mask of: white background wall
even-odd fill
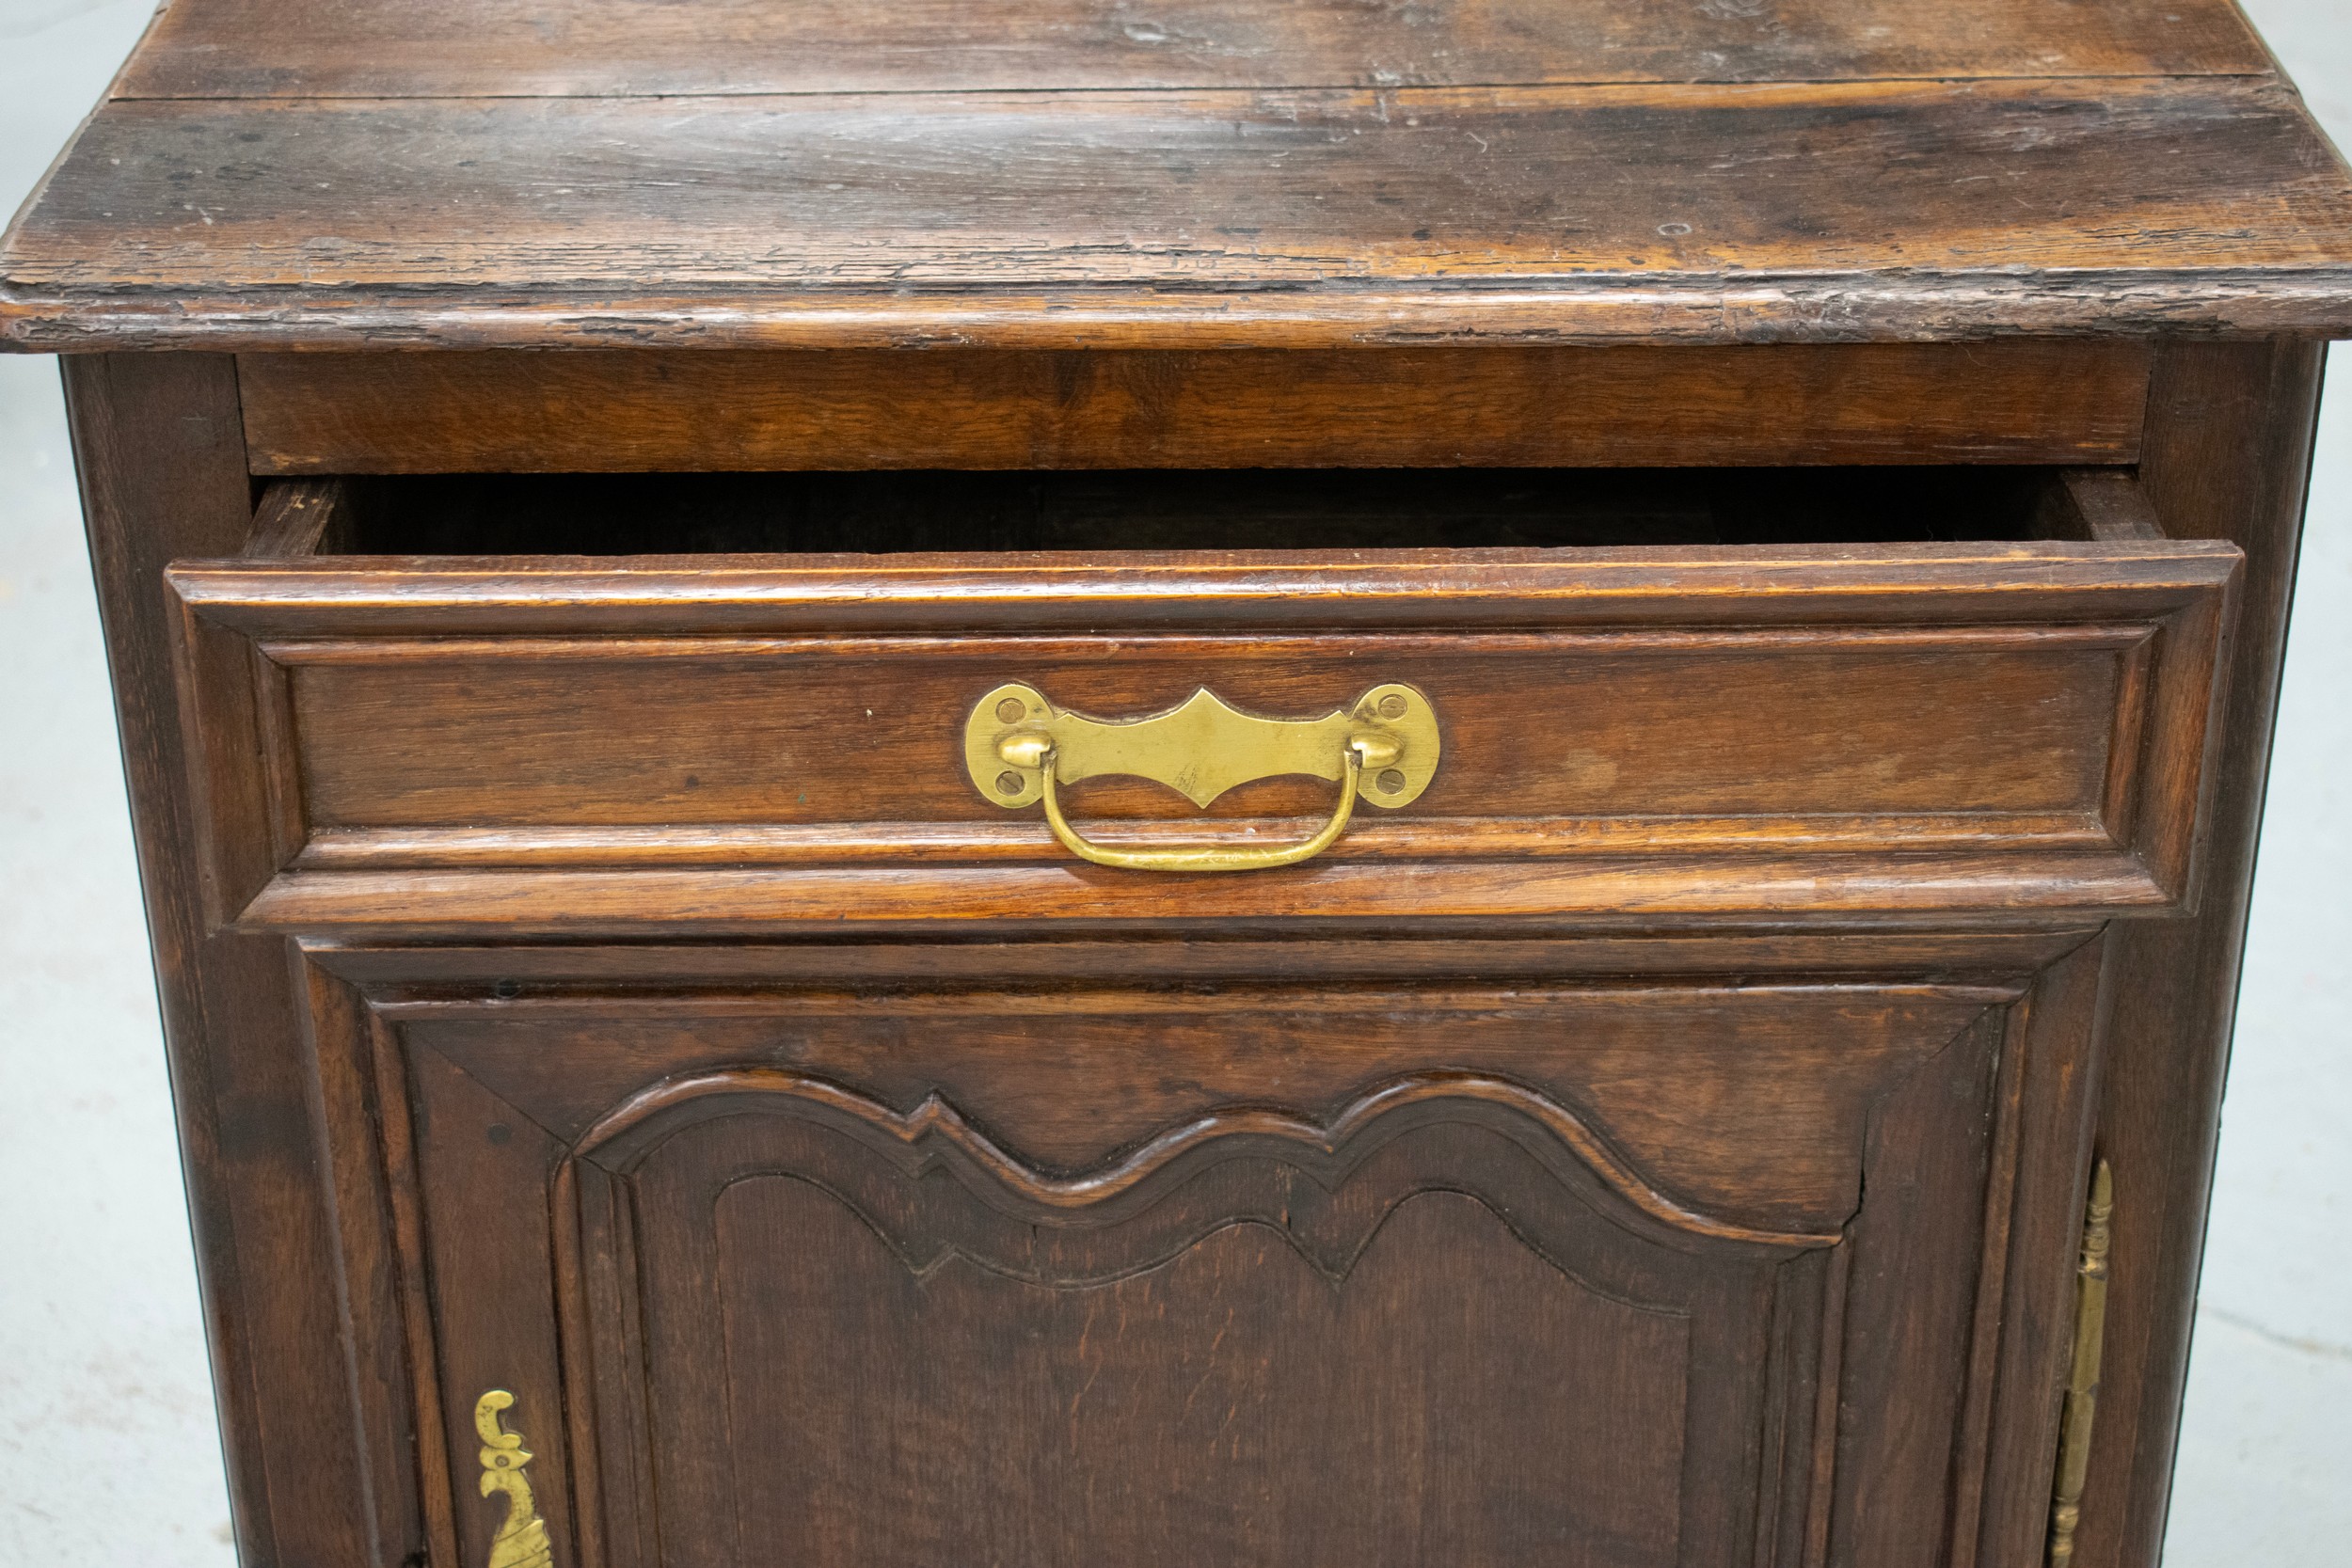
[[[104,669],[53,362],[0,356],[0,1568],[226,1568],[231,1554],[164,1067]],[[2339,388],[2325,415],[2256,897],[2169,1552],[2173,1568],[2352,1562],[2352,394]],[[150,0],[0,0],[0,212],[14,208],[144,25]],[[2249,7],[2340,142],[2352,147],[2352,11],[2344,0],[2252,0]]]

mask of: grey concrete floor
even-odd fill
[[[0,1568],[225,1568],[231,1559],[215,1431],[119,759],[55,371],[51,361],[0,356]],[[2294,626],[2167,1559],[2177,1568],[2352,1563],[2352,361],[2338,354],[2339,391],[2328,401]],[[14,208],[144,25],[148,0],[0,0],[0,212]],[[2249,0],[2249,7],[2342,144],[2352,146],[2352,13],[2342,0]]]

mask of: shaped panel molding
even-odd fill
[[[951,1531],[969,1556],[1020,1558],[1039,1519],[1092,1554],[1136,1562],[1295,1560],[1303,1551],[1379,1561],[1406,1548],[1465,1560],[1545,1559],[1660,1565],[1740,1551],[1764,1497],[1796,1508],[1813,1472],[1811,1386],[1830,1279],[1842,1259],[1840,1234],[1764,1231],[1713,1221],[1652,1190],[1567,1110],[1521,1084],[1465,1071],[1409,1073],[1371,1088],[1322,1123],[1264,1106],[1220,1106],[1080,1173],[1039,1169],[934,1096],[903,1113],[834,1083],[787,1069],[749,1069],[676,1078],[628,1101],[578,1140],[558,1179],[560,1290],[587,1354],[570,1358],[575,1450],[603,1457],[596,1485],[615,1563],[734,1560],[739,1539],[844,1564],[930,1559]],[[1686,1489],[1685,1474],[1740,1481]]]

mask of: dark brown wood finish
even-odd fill
[[[2122,1568],[2154,1562],[2161,1551],[2250,888],[2324,356],[2318,344],[2171,345],[2159,356],[2150,419],[2161,443],[2145,466],[2146,492],[2168,533],[2234,540],[2249,553],[2246,590],[2232,655],[2232,683],[2210,816],[2208,892],[2198,919],[2117,932],[2103,1032],[2114,1055],[2099,1111],[2102,1144],[2122,1179],[2115,1222],[2116,1255],[2141,1260],[2111,1285],[2102,1421],[2082,1528],[2084,1568]]]
[[[292,481],[270,486],[262,495],[244,553],[255,560],[278,560],[310,556],[332,551],[342,531],[338,522],[348,512],[344,487],[330,482]]]
[[[370,1470],[396,1457],[367,1453],[344,1292],[318,1091],[303,1045],[306,1015],[282,941],[221,933],[204,918],[164,598],[157,592],[163,566],[176,556],[240,549],[253,522],[231,362],[223,356],[86,357],[66,362],[66,386],[113,677],[160,990],[238,1540],[246,1561],[266,1568],[332,1562],[392,1568],[408,1544],[384,1536],[384,1510],[400,1511],[399,1471]],[[369,1500],[378,1483],[391,1489],[379,1507]]]
[[[246,355],[239,360],[249,457],[260,473],[1367,466],[1674,466],[1703,451],[1717,464],[2133,463],[2148,390],[2144,342],[2023,341],[1997,343],[1688,349],[1399,349],[1391,351],[1147,353],[586,351],[555,356],[491,354]]]
[[[1842,1474],[1864,1488],[1851,1503],[1788,1503],[1798,1512],[1785,1516],[1790,1522],[1802,1514],[1805,1524],[1786,1523],[1792,1544],[1807,1540],[1867,1543],[1872,1530],[1899,1523],[1905,1531],[1924,1528],[1923,1521],[1937,1517],[1945,1521],[1924,1535],[1881,1544],[1872,1550],[1893,1553],[1893,1560],[1946,1549],[1926,1543],[1946,1540],[1964,1558],[1964,1543],[1981,1532],[1986,1561],[2010,1560],[2018,1542],[2030,1539],[2040,1528],[2039,1496],[2055,1413],[2053,1373],[2063,1356],[2065,1259],[2078,1177],[2078,1163],[2073,1151],[2080,1148],[2082,1107],[2086,1107],[2091,1079],[2079,1059],[2074,1068],[2037,1068],[2029,1065],[2042,1058],[2025,1045],[2039,1030],[2050,1043],[2042,1050],[2080,1053],[2092,1035],[2083,1015],[2091,977],[2097,972],[2096,948],[2079,948],[2072,965],[2052,970],[2034,995],[2047,994],[2050,1001],[2032,1003],[2005,1031],[2014,1065],[1985,1083],[1995,1102],[2012,1107],[2006,1116],[2030,1118],[2047,1129],[2038,1133],[2003,1134],[2004,1138],[2024,1138],[2034,1148],[2046,1151],[2030,1157],[2031,1182],[2027,1181],[2026,1163],[2005,1167],[2017,1173],[1981,1190],[1967,1227],[1988,1224],[2003,1203],[2015,1203],[2015,1193],[2028,1187],[2038,1195],[2031,1205],[2032,1220],[2022,1228],[2002,1231],[2015,1237],[1994,1255],[2003,1259],[1995,1271],[1974,1274],[1977,1305],[1950,1320],[1933,1342],[1946,1347],[1930,1354],[1931,1363],[1947,1370],[1936,1375],[1925,1370],[1901,1375],[1944,1379],[1936,1386],[1949,1390],[1950,1402],[1940,1405],[1913,1399],[1879,1403],[1873,1419],[1897,1418],[1911,1424],[1908,1436],[1891,1433],[1869,1434],[1867,1425],[1851,1429],[1865,1434],[1848,1440],[1854,1451],[1885,1457],[1883,1465],[1875,1460],[1857,1472],[1851,1462],[1823,1459],[1821,1475]],[[309,1006],[321,1044],[312,1102],[328,1126],[342,1130],[326,1135],[320,1164],[312,1167],[325,1188],[323,1197],[340,1217],[331,1222],[340,1241],[341,1267],[323,1271],[313,1307],[327,1310],[350,1325],[343,1332],[340,1360],[347,1371],[339,1385],[349,1391],[348,1422],[356,1443],[349,1467],[339,1472],[366,1497],[373,1498],[370,1507],[375,1518],[374,1532],[378,1540],[415,1539],[454,1541],[465,1538],[464,1531],[482,1528],[478,1516],[467,1524],[468,1517],[445,1501],[452,1473],[463,1476],[463,1465],[439,1457],[419,1462],[404,1457],[409,1451],[404,1433],[427,1429],[432,1418],[456,1423],[457,1458],[462,1462],[465,1423],[464,1391],[417,1385],[416,1396],[407,1400],[388,1394],[402,1368],[415,1365],[421,1336],[447,1337],[463,1319],[452,1319],[444,1309],[421,1304],[415,1292],[433,1271],[423,1267],[415,1249],[427,1244],[422,1211],[409,1220],[401,1219],[409,1181],[423,1182],[422,1174],[410,1176],[409,1157],[395,1144],[378,1155],[368,1153],[375,1126],[397,1127],[403,1120],[413,1120],[411,1114],[388,1103],[384,1096],[399,1093],[406,1079],[399,1072],[387,1079],[385,1051],[396,1049],[397,1033],[387,1035],[380,1026],[365,1022],[350,992],[312,980]],[[1582,955],[1581,963],[1647,969],[1662,962],[1686,970],[1694,962],[1702,971],[1711,962],[1728,961],[1753,967],[1760,958],[1768,965],[1800,963],[1799,974],[1851,974],[1858,968],[1893,968],[1916,974],[1951,973],[1955,964],[1964,967],[2005,963],[2025,965],[2006,971],[2011,974],[2029,974],[2047,958],[2030,958],[2022,954],[2004,961],[1991,958],[1997,946],[1985,936],[1947,943],[1948,958],[1934,958],[1927,948],[1909,951],[1881,936],[1847,946],[1845,958],[1831,957],[1834,950],[1816,941],[1809,948],[1804,941],[1780,957],[1741,939],[1726,935],[1712,938],[1685,940],[1680,949],[1689,956],[1680,961],[1670,958],[1666,947],[1637,948],[1602,942],[1556,944],[1544,950],[1550,957],[1537,960],[1533,974],[1546,974],[1545,964],[1577,964],[1571,954]],[[428,593],[421,600],[359,594],[342,594],[314,610],[343,626],[368,626],[370,616],[391,615],[389,625],[397,626],[404,617],[421,613],[426,618],[419,625],[432,625],[462,601],[437,599]],[[299,550],[322,523],[302,519],[304,514],[317,510],[332,516],[332,488],[321,492],[294,491],[281,497],[261,521],[255,546],[265,548],[286,547]],[[1947,1501],[1931,1515],[1867,1502],[1869,1486],[1892,1486],[1904,1496],[1918,1497],[1917,1487],[1943,1484],[1952,1461],[1931,1457],[1942,1449],[1916,1447],[1937,1432],[1948,1434],[1931,1439],[1933,1443],[1957,1443],[1960,1452],[1980,1456],[1967,1461],[1969,1466],[1985,1466],[1980,1470],[1963,1467],[1958,1490],[1947,1495]],[[617,950],[599,952],[592,950],[566,960],[559,960],[552,969],[519,953],[489,955],[487,964],[473,971],[477,975],[510,969],[542,974],[542,984],[567,974],[617,975],[643,963]],[[1878,1341],[1867,1335],[1858,1341],[1849,1334],[1838,1352],[1842,1377],[1895,1376],[1900,1354],[1920,1354],[1926,1347],[1898,1353],[1897,1346],[1912,1342],[1899,1334],[1881,1351],[1867,1348]],[[1648,1142],[1621,1128],[1613,1132],[1613,1146],[1638,1150],[1646,1147],[1657,1151],[1681,1149],[1680,1159],[1708,1148],[1726,1156],[1737,1145],[1724,1142],[1724,1132],[1683,1134],[1669,1143]],[[408,959],[393,949],[380,963],[353,958],[355,979],[363,974],[373,977],[369,983],[381,993],[387,984],[413,974],[430,974],[444,967],[426,962],[424,954]],[[1630,580],[1651,583],[1647,614],[1664,613],[1671,623],[1676,592],[1692,593],[1689,581],[1674,586],[1671,573],[1660,576],[1655,559]],[[1811,592],[1832,594],[1841,614],[1867,619],[1867,594],[1854,594],[1854,581],[1837,582],[1834,573],[1830,578],[1814,580]],[[1106,964],[1116,964],[1121,956],[1137,950],[1116,943],[1104,946],[1093,958],[1081,957],[1057,970],[1073,979],[1101,977]],[[1527,971],[1527,958],[1513,959],[1489,943],[1470,943],[1459,948],[1454,962]],[[1718,1178],[1712,1191],[1731,1200],[1752,1202],[1770,1190],[1734,1173],[1736,1165]],[[235,1174],[232,1164],[212,1165],[208,1179],[240,1191],[246,1201],[252,1202],[253,1177]],[[1962,1225],[1961,1212],[1955,1210],[1947,1221],[1931,1222],[1926,1215],[1913,1214],[1895,1222],[1901,1231],[1933,1235],[1935,1224]],[[1201,974],[1228,974],[1236,955],[1248,950],[1228,947],[1201,950],[1212,965]],[[579,1073],[585,1059],[565,1052],[560,1055],[570,1064],[562,1082],[592,1093],[596,1078]],[[1085,1165],[1087,1150],[1076,1145],[1055,1146],[1049,1142],[1037,1148],[1057,1157],[1064,1166]],[[1131,1088],[1107,1094],[1103,1106],[1128,1106],[1131,1114],[1148,1114],[1149,1101],[1134,1100]],[[2046,562],[2020,578],[2013,593],[2026,587],[2029,578],[2037,592],[2051,592]],[[1295,953],[1286,957],[1269,954],[1261,962],[1273,965],[1272,973],[1294,973],[1306,955]],[[1969,579],[1972,592],[1980,597],[1997,593],[1998,578],[1978,570]],[[1137,1004],[1130,1000],[1113,1010],[1147,1020],[1141,1038],[1168,1038],[1148,1024],[1151,1009],[1136,1013]],[[1006,977],[1006,953],[981,959],[977,969],[994,978]],[[1630,1061],[1619,1073],[1618,1081],[1633,1084],[1644,1082],[1646,1069]],[[302,1294],[280,1281],[274,1288],[285,1307],[294,1308]],[[1088,1113],[1084,1120],[1089,1135],[1107,1136],[1099,1110]],[[1459,595],[1470,580],[1457,575],[1431,578]],[[2078,497],[2110,482],[2089,477],[2074,482],[2072,493]],[[1902,1481],[1903,1465],[1915,1463],[1901,1456],[1918,1453],[1915,1481]],[[381,1338],[381,1327],[397,1320],[404,1325],[395,1342]],[[242,940],[223,936],[209,940],[223,952],[231,951]],[[563,1452],[560,1440],[532,1436],[543,1451]],[[839,958],[818,959],[826,975],[838,974]],[[554,1301],[557,1275],[549,1273],[542,1296]],[[116,366],[127,374],[135,367],[132,362],[92,361],[93,366]],[[262,564],[259,569],[267,572],[296,570],[317,574],[314,567],[287,568]],[[485,1017],[496,1019],[506,1015],[494,996]],[[1891,1133],[1908,1144],[1926,1132],[1932,1122],[1923,1124],[1919,1133]],[[625,1082],[605,1092],[615,1101],[627,1096]],[[241,578],[238,589],[226,603],[252,596]],[[991,1125],[1006,1120],[1009,1112],[987,1111]],[[2137,1281],[2119,1288],[2146,1294],[2149,1285]],[[338,968],[346,961],[322,951],[319,958]],[[486,1173],[482,1179],[486,1187],[495,1188],[505,1180]],[[1379,973],[1387,971],[1390,961],[1385,955],[1371,961]],[[708,1021],[695,1026],[696,1037],[706,1037],[712,1026]],[[259,1051],[265,1060],[271,1053],[266,1045],[246,1045],[246,1052]],[[369,1227],[379,1223],[390,1227],[374,1240]],[[1938,1102],[1938,1091],[1923,1103],[1922,1115],[1935,1114],[1926,1108]],[[1752,574],[1756,565],[1749,552],[1732,552],[1748,558],[1741,562]],[[743,964],[758,961],[744,958],[729,960],[740,973]],[[2097,510],[2096,500],[2077,503],[2086,513]],[[581,602],[579,594],[557,594],[556,599]],[[2029,559],[2032,546],[2022,557],[2014,546],[2009,553],[2012,559]],[[495,630],[497,621],[484,622],[476,630]],[[491,1029],[492,1037],[504,1038],[503,1024]],[[1153,973],[1160,973],[1163,960],[1155,955],[1152,959]],[[1850,1315],[1854,1305],[1849,1300],[1837,1309]],[[985,1069],[976,1083],[984,1085],[992,1080]],[[2125,547],[2146,552],[2151,546],[2127,544]],[[2168,529],[2187,531],[2168,516]],[[256,603],[285,602],[263,594]],[[2026,1159],[2015,1153],[1999,1156],[2004,1161]],[[1808,1386],[1823,1387],[1817,1371]],[[1133,1136],[1150,1131],[1149,1125],[1138,1124]],[[707,1059],[723,1067],[724,1050],[720,1056]],[[1872,1360],[1891,1354],[1898,1354],[1898,1361]],[[1686,1076],[1675,1080],[1683,1088],[1690,1086]],[[373,1045],[355,1045],[364,1037],[374,1041]],[[81,397],[87,421],[87,392]],[[2114,542],[2110,541],[2108,561],[2114,562]],[[869,606],[859,613],[869,616],[877,612]],[[1452,1052],[1443,1059],[1452,1062],[1461,1058]],[[223,566],[217,571],[256,570]],[[315,1464],[319,1456],[313,1451],[305,1456]],[[254,1035],[256,1041],[266,1041],[266,1033]],[[1861,1361],[1850,1363],[1842,1358],[1860,1355]],[[410,1304],[404,1307],[395,1304],[394,1296]],[[1989,1305],[1996,1300],[2011,1304],[1996,1307]],[[974,974],[974,966],[964,965],[961,973]],[[507,1381],[528,1381],[517,1375],[509,1375]],[[357,615],[360,619],[348,623],[341,618]],[[974,1102],[985,1108],[989,1102],[983,1098]],[[1026,959],[1013,958],[1014,970]],[[2041,1020],[2030,1028],[2026,1025],[2028,1020]],[[539,1288],[525,1287],[526,1296]],[[268,1550],[265,1544],[256,1547],[257,1553]],[[1792,1421],[1796,1407],[1788,1406]],[[2011,1300],[2013,1291],[2027,1292]],[[1838,1288],[1851,1291],[1851,1282]],[[235,668],[247,668],[240,658]],[[824,581],[821,570],[814,580]],[[529,1046],[515,1046],[530,1053]],[[2243,897],[2241,885],[2234,896]],[[404,602],[417,607],[404,610]],[[246,997],[248,1006],[258,998]],[[1741,580],[1736,573],[1729,580]]]
[[[2352,329],[2352,182],[2233,6],[1790,0],[1770,7],[1011,3],[176,0],[0,247],[0,347],[234,351],[88,355],[67,371],[156,946],[242,1555],[259,1568],[478,1568],[503,1505],[481,1495],[474,1400],[508,1388],[558,1568],[733,1562],[1467,1562],[2029,1568],[2043,1557],[2086,1172],[2104,1154],[2118,1180],[2105,1390],[2076,1564],[2145,1568],[2156,1558],[2319,358],[2303,335]],[[1083,863],[963,777],[963,715],[1008,678],[1106,718],[1166,706],[1203,682],[1249,709],[1306,717],[1399,678],[1434,701],[1446,758],[1427,794],[1290,871],[1168,877]],[[1072,812],[1113,845],[1299,834],[1327,785],[1253,783],[1199,813],[1139,781],[1075,784]]]
[[[1664,958],[1656,944],[1313,943],[1275,960],[1291,977],[1254,980],[1256,943],[1193,950],[1216,986],[1167,989],[1152,944],[1106,947],[1071,972],[1050,948],[866,950],[855,990],[823,954],[697,958],[672,950],[486,954],[532,976],[485,987],[486,967],[425,952],[314,949],[320,1028],[376,1053],[416,1108],[380,1122],[423,1201],[411,1282],[428,1280],[453,1465],[474,1446],[463,1406],[485,1377],[510,1380],[529,1409],[571,1413],[534,1450],[569,1456],[540,1486],[564,1546],[599,1563],[727,1558],[737,1527],[855,1562],[918,1554],[943,1514],[1050,1555],[1073,1542],[1127,1542],[1131,1556],[1276,1553],[1290,1531],[1374,1528],[1366,1555],[1579,1540],[1579,1561],[1896,1561],[1969,1536],[1987,1496],[2012,1512],[2047,1479],[2002,1468],[1984,1418],[1997,1368],[2041,1383],[2069,1284],[2064,1271],[2001,1264],[2020,1232],[2064,1231],[2090,1034],[2016,984],[2027,948],[1983,942],[1940,983],[1818,982],[1834,948],[1816,938],[1745,960],[1801,982],[1596,981],[1589,971]],[[1528,1379],[1504,1321],[1545,1325],[1524,1354],[1605,1343],[1645,1360],[1573,1359],[1534,1386],[1577,1388],[1628,1427],[1613,1437],[1556,1400],[1512,1403],[1534,1428],[1468,1418]],[[948,1503],[970,1467],[957,1433],[992,1435],[1009,1492],[978,1514]],[[771,1435],[707,1456],[720,1405],[661,1399],[720,1380],[737,1423],[791,1411]],[[896,1461],[859,1462],[858,1414],[894,1376],[900,1430]],[[1533,1513],[1506,1467],[1511,1451],[1546,1453],[1556,1526]],[[1198,1467],[1168,1519],[1102,1503],[1114,1484],[1141,1506],[1186,1463]],[[2096,974],[2079,933],[2043,943],[2058,976]],[[1080,1483],[1078,1466],[1107,1465],[1092,1507],[1019,1489]],[[1425,1380],[1465,1377],[1498,1391],[1425,1407]],[[1425,1070],[1433,1026],[1480,1069]],[[1369,1444],[1337,1453],[1303,1435],[1336,1421]],[[478,1544],[492,1518],[460,1499],[451,1528]],[[1314,1370],[1360,1331],[1386,1348]],[[1459,979],[1463,961],[1516,974],[1507,987]],[[1448,1290],[1465,1270],[1493,1277],[1496,1294]],[[1430,1185],[1463,1213],[1429,1229]],[[1867,950],[1883,966],[1919,963],[1898,943]],[[1082,1517],[1084,1529],[1038,1534],[1038,1519]],[[702,1326],[733,1290],[723,1340]],[[1299,1267],[1335,1282],[1295,1298]],[[1319,1526],[1334,1488],[1355,1506]],[[938,1487],[933,1507],[882,1506]]]
[[[1751,13],[1732,5],[1654,12],[1506,0],[1410,10],[1178,0],[1141,14],[1069,0],[981,4],[916,0],[881,11],[845,0],[779,8],[763,0],[707,0],[688,13],[659,0],[587,0],[556,9],[520,0],[424,0],[396,8],[278,0],[218,0],[171,6],[117,90],[133,98],[605,96],[920,90],[984,85],[1031,88],[1354,87],[1525,83],[2264,74],[2271,62],[2234,7],[2210,0],[2084,9],[2017,0],[1982,0],[1926,13],[1899,0],[1801,0]]]
[[[576,932],[687,919],[737,927],[815,908],[828,920],[931,920],[1032,908],[1041,918],[1174,918],[1277,910],[1372,915],[1610,912],[1636,887],[1652,911],[1729,912],[1760,898],[1785,910],[2162,906],[2186,895],[2219,635],[2237,559],[2226,545],[2134,543],[1393,553],[1325,562],[1271,555],[1108,556],[1083,567],[1054,556],[805,558],[788,568],[729,556],[570,570],[522,560],[181,564],[169,576],[180,600],[218,917],[300,927],[331,921],[524,924]],[[1297,871],[1183,886],[1094,874],[1052,843],[1034,809],[1012,815],[977,794],[961,765],[962,720],[984,692],[1016,678],[1106,718],[1160,712],[1204,685],[1252,712],[1313,717],[1388,679],[1425,691],[1444,729],[1445,761],[1426,796]],[[1202,836],[1187,801],[1141,783],[1080,785],[1072,801],[1120,843]],[[1328,811],[1328,785],[1271,780],[1229,793],[1205,825],[1235,844]],[[698,890],[691,909],[671,907],[683,874]],[[1530,710],[1575,715],[1567,724],[1529,724]],[[1406,866],[1463,861],[1443,879]]]
[[[2289,88],[2261,77],[1136,92],[1023,91],[672,99],[117,100],[90,122],[0,248],[0,334],[23,347],[697,346],[1292,347],[1443,342],[1744,341],[2352,328],[2352,182]]]

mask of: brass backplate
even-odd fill
[[[1172,708],[1136,718],[1106,721],[1061,709],[1033,686],[1009,682],[981,697],[971,711],[965,728],[965,760],[973,783],[984,797],[1007,809],[1040,801],[1043,776],[1035,755],[1050,745],[1060,784],[1110,775],[1137,777],[1165,784],[1203,808],[1238,785],[1266,778],[1295,775],[1338,782],[1347,776],[1347,752],[1359,742],[1366,748],[1357,793],[1368,804],[1392,810],[1418,800],[1434,777],[1439,756],[1438,728],[1429,699],[1416,688],[1397,682],[1375,686],[1347,706],[1311,719],[1278,719],[1241,712],[1204,688]]]

